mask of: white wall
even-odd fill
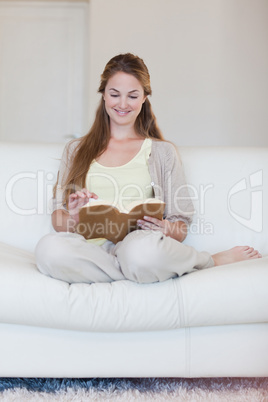
[[[89,0],[89,42],[83,55],[86,19],[71,29],[75,15],[73,6],[86,10],[85,0],[59,1],[55,0],[11,1],[0,1],[0,139],[28,141],[32,139],[51,141],[77,133],[85,134],[93,120],[99,97],[97,93],[100,75],[107,61],[119,52],[132,52],[144,58],[151,74],[153,93],[151,100],[161,128],[166,138],[180,145],[234,145],[255,146],[268,145],[268,0]],[[4,3],[16,13],[33,13],[30,19],[20,19],[20,24],[3,9]],[[40,37],[46,44],[51,37],[52,46],[38,47]],[[39,72],[45,71],[40,79],[33,79]],[[61,50],[55,53],[57,39]],[[70,17],[64,14],[65,9],[70,9]],[[34,14],[34,9],[39,9],[41,14]],[[57,72],[54,65],[58,59]],[[87,68],[87,56],[90,60]],[[87,71],[90,77],[87,83]]]
[[[257,146],[268,145],[268,0],[90,0],[90,64],[89,101],[90,105],[89,124],[92,121],[99,98],[96,94],[100,75],[107,61],[117,53],[130,52],[137,54],[145,60],[151,74],[153,93],[151,100],[161,128],[165,136],[179,145],[232,145]]]
[[[88,49],[88,6],[87,2],[19,1],[0,1],[0,141],[14,141],[61,142],[65,141],[75,134],[82,135],[88,128],[88,87],[87,83],[88,69],[87,63]]]

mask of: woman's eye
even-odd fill
[[[136,99],[139,97],[137,96],[130,95],[129,98],[132,99]],[[121,95],[115,94],[110,94],[110,96],[116,98],[114,97],[118,97]]]

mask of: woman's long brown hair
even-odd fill
[[[100,156],[106,149],[108,145],[110,137],[110,128],[109,117],[105,108],[105,103],[102,96],[96,113],[95,120],[88,134],[81,138],[80,142],[77,147],[66,181],[63,185],[66,190],[64,202],[67,204],[69,196],[74,190],[74,188],[84,188],[86,183],[86,177],[90,166],[93,160]],[[151,95],[150,76],[147,68],[142,59],[132,54],[128,53],[118,55],[111,59],[107,64],[101,76],[101,82],[98,92],[103,94],[108,81],[116,72],[124,72],[132,75],[137,78],[143,87],[145,96]],[[137,118],[134,126],[136,133],[145,138],[152,138],[160,140],[164,140],[161,132],[157,125],[156,118],[152,110],[150,102],[147,97]]]

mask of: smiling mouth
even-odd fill
[[[115,109],[114,109],[119,115],[123,116],[127,115],[130,111],[123,111]]]

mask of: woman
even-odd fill
[[[46,235],[38,244],[36,250],[37,266],[42,273],[69,282],[107,282],[126,279],[142,283],[162,281],[196,270],[262,256],[251,247],[237,247],[211,256],[208,252],[200,252],[182,243],[187,234],[187,228],[191,221],[193,209],[185,184],[181,163],[173,145],[165,141],[157,125],[148,97],[151,93],[149,72],[142,59],[129,53],[116,56],[108,62],[101,77],[99,91],[102,95],[94,123],[89,133],[80,139],[71,141],[65,148],[60,167],[54,197],[54,211],[52,215],[53,226],[57,233]],[[164,219],[160,220],[146,216],[138,222],[140,229],[132,232],[116,245],[105,239],[95,239],[88,241],[75,232],[79,221],[79,209],[91,200],[100,198],[115,204],[126,204],[137,198],[142,199],[151,197],[161,199],[166,203]]]

